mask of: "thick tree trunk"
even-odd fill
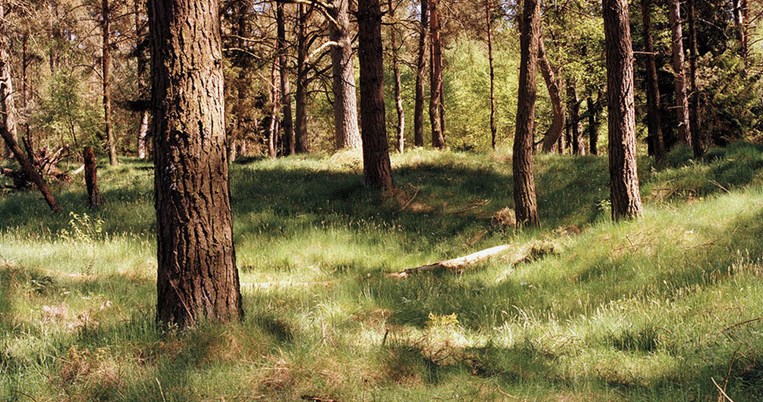
[[[432,139],[432,147],[439,149],[445,149],[445,144],[442,111],[442,87],[443,73],[442,42],[440,20],[438,6],[440,0],[429,0],[430,26],[430,101],[429,110]]]
[[[633,63],[632,43],[628,15],[628,0],[603,0],[603,8],[606,48],[607,83],[609,136],[608,143],[612,213],[613,220],[632,219],[641,216],[641,203],[637,170],[637,148],[636,150]]]
[[[573,155],[583,156],[586,152],[583,136],[583,131],[580,122],[580,102],[575,84],[571,79],[567,83],[567,103],[569,115],[569,124],[572,141],[572,151]]]
[[[24,172],[40,191],[53,212],[62,212],[61,208],[48,188],[41,175],[35,168],[19,146],[17,141],[16,112],[14,100],[14,94],[11,75],[10,42],[8,35],[8,24],[3,22],[0,26],[0,134],[7,148],[21,166]],[[0,3],[0,19],[5,19],[5,4]]]
[[[295,98],[296,108],[296,125],[295,130],[296,134],[295,149],[296,153],[305,153],[309,152],[308,128],[307,101],[307,84],[308,86],[307,71],[308,43],[306,33],[308,14],[305,10],[305,5],[301,3],[298,6],[298,23],[297,76],[297,85]]]
[[[357,99],[353,61],[352,39],[350,30],[349,9],[349,0],[335,0],[329,12],[339,25],[330,24],[330,39],[337,44],[331,48],[333,75],[332,89],[334,96],[334,103],[333,107],[335,124],[336,150],[347,149],[357,149],[362,146],[358,123]]]
[[[111,96],[110,89],[111,85],[110,74],[110,33],[111,13],[109,0],[102,0],[101,29],[102,27],[102,87],[104,118],[104,131],[107,143],[110,165],[114,166],[118,165],[115,136],[113,132],[111,118]]]
[[[88,206],[93,209],[98,209],[101,205],[101,198],[99,193],[97,177],[97,161],[94,148],[90,146],[84,148],[83,155],[85,170],[85,181],[88,198]]]
[[[562,79],[556,77],[550,62],[547,57],[543,40],[539,38],[538,45],[538,58],[539,66],[547,88],[551,102],[553,111],[553,117],[552,124],[543,136],[542,150],[546,153],[553,152],[555,145],[563,135],[566,124],[566,119],[564,103],[561,93]]]
[[[149,16],[152,38],[153,106],[153,131],[156,135],[155,160],[155,193],[157,217],[158,267],[157,292],[157,321],[165,325],[176,325],[181,328],[194,326],[204,321],[224,321],[239,320],[243,315],[238,273],[235,262],[231,217],[229,171],[224,120],[223,61],[218,4],[217,0],[149,0]]]
[[[405,146],[404,134],[405,130],[405,118],[403,101],[401,93],[402,89],[401,74],[399,66],[397,35],[397,25],[394,6],[392,0],[388,0],[389,15],[391,20],[390,25],[390,41],[394,82],[394,92],[397,117],[396,131],[397,145],[397,151],[400,153],[404,152]]]
[[[593,98],[589,96],[587,99],[588,119],[589,143],[589,151],[591,155],[598,155],[598,136],[599,126],[598,113],[599,107],[594,103]]]
[[[492,7],[491,0],[485,0],[486,26],[486,30],[488,50],[489,71],[490,87],[490,119],[491,141],[492,150],[496,150],[496,141],[497,133],[496,118],[495,95],[495,76],[493,51],[492,28]]]
[[[643,30],[643,40],[644,50],[646,54],[646,86],[648,141],[650,154],[654,156],[658,161],[664,159],[665,153],[664,136],[663,138],[660,105],[660,94],[658,80],[654,40],[652,31],[651,12],[652,0],[641,0],[641,5]]]
[[[680,11],[680,0],[669,0],[670,16],[670,22],[672,29],[672,56],[674,75],[676,109],[678,125],[677,130],[679,141],[691,147],[690,115],[685,77],[684,60],[684,49],[683,44],[682,21]]]
[[[695,4],[696,0],[689,0],[689,28],[690,50],[690,68],[691,100],[690,125],[692,136],[692,145],[694,157],[700,158],[704,153],[703,143],[701,132],[699,111],[700,109],[700,98],[699,89],[697,85],[697,67],[698,49],[696,25],[696,8]]]
[[[384,97],[383,58],[383,49],[381,31],[382,16],[380,8],[379,0],[359,0],[358,7],[360,78],[361,99],[360,99],[365,183],[368,187],[380,188],[386,191],[394,190],[386,129]]]
[[[277,46],[280,80],[281,105],[283,116],[283,134],[284,154],[293,155],[296,151],[295,147],[296,143],[292,114],[290,85],[288,71],[288,63],[286,43],[286,35],[284,9],[285,4],[281,2],[277,2]]]
[[[520,66],[518,100],[516,119],[516,131],[513,148],[513,187],[517,226],[540,226],[533,170],[534,124],[536,93],[536,80],[541,37],[541,23],[540,2],[536,0],[525,0],[523,6],[521,25],[520,52]]]
[[[428,4],[427,0],[421,0],[421,14],[418,52],[416,68],[415,98],[414,111],[414,145],[420,147],[424,147],[424,108],[425,98],[424,89],[426,62],[427,35],[429,27],[428,8]]]

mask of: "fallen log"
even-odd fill
[[[413,274],[441,270],[458,270],[484,261],[502,254],[512,249],[510,245],[500,245],[461,257],[453,259],[441,261],[419,267],[407,269],[403,271],[386,275],[391,278],[404,279]]]

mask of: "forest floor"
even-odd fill
[[[763,400],[763,146],[737,144],[694,162],[680,149],[660,168],[644,158],[639,163],[646,216],[637,222],[610,224],[606,157],[539,156],[536,167],[542,229],[519,231],[505,225],[498,211],[513,204],[509,156],[415,150],[393,158],[395,181],[405,194],[385,200],[362,187],[359,161],[351,155],[237,162],[232,171],[235,240],[246,316],[242,324],[204,327],[184,332],[158,330],[154,325],[156,267],[151,165],[133,160],[99,173],[106,205],[96,213],[86,210],[84,190],[79,181],[55,188],[64,208],[77,214],[52,216],[36,192],[0,195],[0,400],[143,400],[166,401],[222,400],[409,401],[448,400],[719,400],[722,391],[736,402]],[[503,244],[511,245],[507,254],[458,272],[421,273],[402,280],[386,274]]]

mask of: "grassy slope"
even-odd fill
[[[351,156],[254,162],[233,168],[233,187],[236,242],[247,314],[244,324],[178,333],[159,333],[152,324],[155,270],[150,166],[136,162],[102,172],[102,189],[108,205],[91,220],[82,219],[84,197],[78,184],[58,189],[62,203],[81,217],[51,216],[35,193],[2,196],[0,207],[0,399],[229,400],[294,400],[304,396],[332,397],[340,400],[523,399],[604,400],[710,400],[718,396],[713,379],[736,401],[763,399],[763,321],[731,326],[763,315],[763,148],[739,144],[696,163],[679,152],[666,166],[656,171],[643,159],[641,175],[647,214],[641,221],[617,225],[608,222],[606,158],[540,157],[538,186],[544,229],[519,233],[492,224],[492,214],[511,203],[509,162],[505,156],[415,151],[395,158],[396,182],[415,198],[406,208],[363,191],[356,161]],[[517,266],[500,258],[459,275],[445,274],[422,275],[403,281],[385,278],[382,274],[504,243],[520,246],[541,241],[553,243],[559,254]],[[557,228],[582,228],[582,234],[565,234]]]

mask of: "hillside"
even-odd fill
[[[739,144],[710,151],[703,161],[689,160],[689,151],[675,151],[663,167],[644,158],[639,161],[645,217],[637,222],[618,224],[609,222],[607,158],[539,156],[537,163],[541,229],[516,232],[495,215],[512,203],[509,156],[415,150],[392,159],[399,195],[387,200],[363,189],[359,161],[352,155],[247,161],[232,167],[232,185],[235,241],[246,314],[243,324],[164,333],[154,327],[156,257],[151,165],[135,161],[99,172],[106,206],[96,214],[85,209],[84,187],[76,182],[54,190],[70,215],[51,216],[36,192],[0,195],[0,399],[5,400],[381,400],[716,400],[722,389],[734,402],[763,400],[763,146]],[[459,272],[422,273],[401,281],[384,275],[502,244],[511,245],[509,253]]]

